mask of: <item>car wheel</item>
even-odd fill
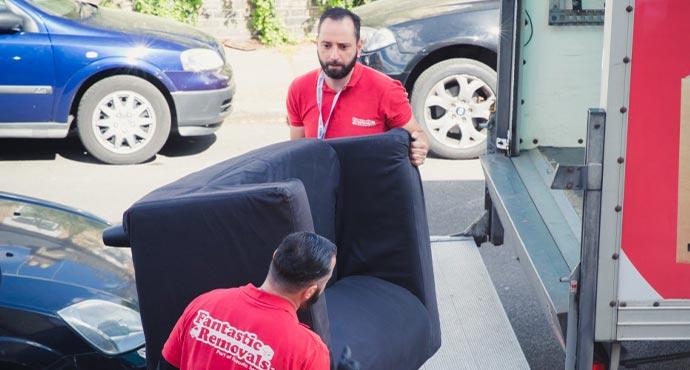
[[[171,116],[170,109],[164,96],[154,85],[144,79],[132,76],[113,76],[97,82],[87,90],[80,100],[77,115],[77,125],[80,138],[89,153],[101,161],[110,164],[132,164],[144,162],[154,156],[164,145],[169,135],[171,126]]]
[[[475,158],[485,152],[487,132],[486,126],[489,120],[490,108],[496,99],[495,93],[497,76],[495,71],[485,64],[471,59],[457,58],[440,62],[425,70],[416,81],[413,88],[411,102],[415,117],[427,135],[431,151],[444,158],[461,159]]]

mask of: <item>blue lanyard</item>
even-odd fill
[[[321,140],[324,139],[334,110],[342,90],[338,91],[338,92],[335,96],[327,119],[324,124],[322,113],[322,101],[323,87],[325,76],[322,71],[319,75],[316,86],[316,93],[317,105],[319,113],[317,138]]]

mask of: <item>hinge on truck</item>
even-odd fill
[[[562,190],[601,190],[603,171],[601,163],[593,163],[584,166],[578,165],[557,165],[556,172],[551,185],[551,189]]]
[[[511,131],[509,128],[506,133],[507,138],[503,138],[497,137],[496,140],[496,148],[502,150],[509,150]]]
[[[597,191],[602,190],[603,170],[602,162],[605,133],[605,126],[606,114],[604,110],[600,109],[590,109],[588,113],[588,120],[586,158],[587,165],[557,165],[556,171],[551,185],[551,189],[564,190],[574,190]]]
[[[503,150],[507,150],[508,148],[509,143],[507,139],[503,138],[497,138],[496,141],[496,148],[499,149]]]

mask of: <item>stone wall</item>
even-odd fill
[[[248,0],[204,0],[197,22],[198,28],[220,39],[245,40],[252,37],[249,27],[250,6]],[[300,40],[312,31],[315,19],[319,14],[318,8],[314,6],[312,0],[275,0],[277,15],[292,37]]]

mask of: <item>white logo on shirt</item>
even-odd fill
[[[200,342],[210,346],[215,349],[217,354],[229,359],[239,365],[249,369],[264,370],[275,370],[271,364],[274,354],[273,349],[261,341],[256,334],[235,328],[230,323],[213,318],[207,311],[199,309],[193,321],[193,326],[190,331],[191,337]]]
[[[352,123],[354,126],[367,127],[371,127],[376,126],[376,124],[375,120],[367,119],[363,119],[355,117],[352,118]]]

